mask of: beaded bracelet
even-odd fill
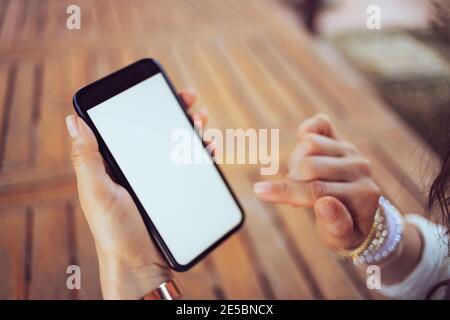
[[[351,250],[339,250],[338,255],[345,258],[351,258],[351,259],[355,265],[360,265],[373,263],[377,263],[391,255],[399,246],[403,237],[403,233],[404,225],[402,216],[399,212],[388,200],[383,197],[380,197],[377,211],[374,218],[374,222],[368,236],[358,248]]]

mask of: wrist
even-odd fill
[[[101,286],[104,299],[131,300],[140,299],[149,292],[156,288],[162,283],[169,280],[172,276],[168,267],[152,263],[145,263],[136,265],[132,265],[117,258],[102,254],[99,254],[99,266]]]
[[[401,282],[413,271],[419,262],[422,254],[423,242],[422,236],[416,227],[413,224],[405,223],[405,233],[402,246],[399,252],[386,260],[382,265],[380,265],[383,274],[382,279],[383,284],[390,285]]]
[[[376,264],[379,265],[390,257],[396,254],[402,247],[404,232],[404,222],[403,218],[397,209],[387,200],[380,196],[378,208],[373,219],[372,226],[368,235],[360,245],[353,249],[340,249],[337,254],[343,258],[350,258],[356,266],[360,266]]]

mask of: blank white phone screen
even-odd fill
[[[184,130],[191,133],[190,152],[206,153],[199,137],[195,135],[192,127],[162,74],[158,73],[88,110],[89,115],[113,156],[171,253],[179,264],[186,265],[241,222],[242,216],[239,208],[212,162],[199,164],[178,164],[172,157],[173,150],[181,141],[174,141],[172,136],[175,130]]]

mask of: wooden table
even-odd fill
[[[150,56],[161,60],[178,87],[195,87],[199,94],[198,107],[207,106],[210,113],[210,126],[220,128],[279,128],[281,139],[281,164],[285,162],[296,141],[296,128],[303,119],[319,111],[328,113],[346,137],[359,145],[373,163],[374,175],[382,190],[404,211],[424,212],[425,196],[423,191],[421,165],[436,159],[420,138],[377,98],[376,94],[337,56],[324,45],[309,37],[291,12],[276,1],[260,0],[132,0],[77,0],[82,12],[82,30],[66,30],[66,8],[72,0],[0,0],[0,298],[25,299],[101,299],[96,256],[92,238],[78,204],[73,173],[70,163],[69,141],[63,117],[72,112],[71,98],[76,89],[137,59]],[[336,261],[316,238],[311,210],[268,205],[257,200],[252,192],[252,183],[260,179],[258,166],[226,166],[225,172],[248,214],[245,227],[190,271],[177,276],[186,298],[264,299],[269,298],[304,299],[360,299],[374,297],[350,266]],[[66,267],[72,264],[80,265],[82,274],[82,289],[71,291],[66,288]]]

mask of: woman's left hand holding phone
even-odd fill
[[[72,141],[72,160],[76,175],[79,198],[80,204],[94,238],[99,263],[100,279],[104,299],[139,299],[162,283],[171,278],[171,271],[150,237],[138,210],[132,198],[125,188],[113,181],[108,173],[103,159],[99,151],[98,144],[94,134],[84,121],[79,116],[71,115],[66,118],[66,122]],[[196,96],[191,90],[181,90],[179,95],[189,109],[196,101]],[[207,113],[201,111],[190,115],[196,122],[201,121],[202,125],[206,125]]]

